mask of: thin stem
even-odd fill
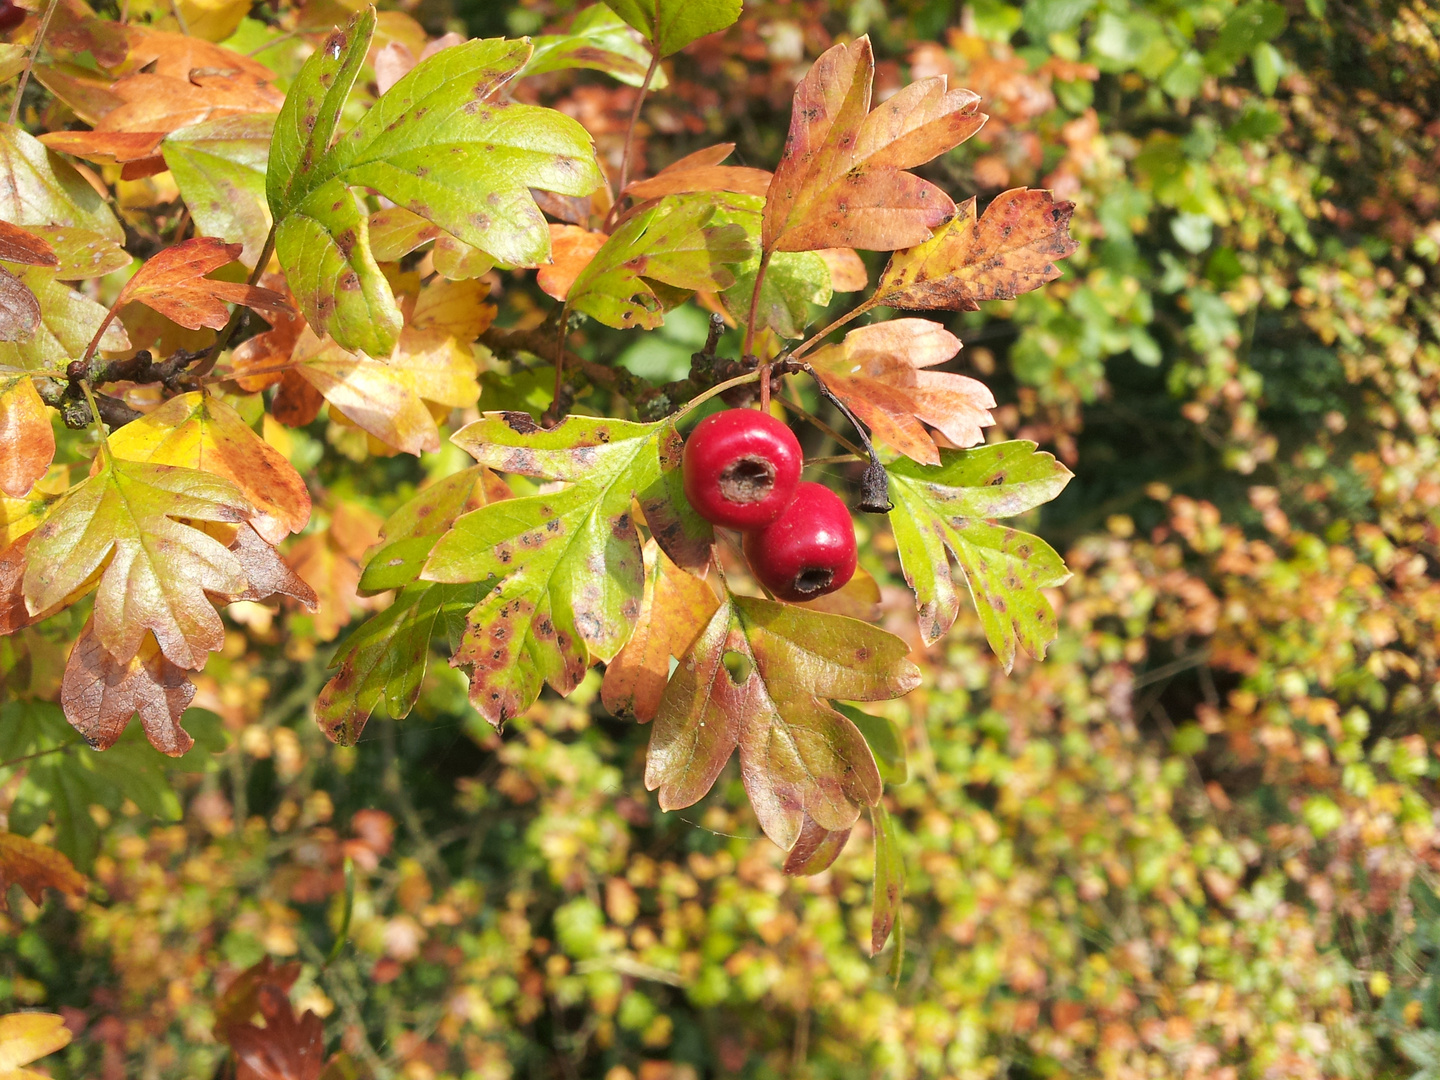
[[[867,453],[859,447],[836,431],[832,427],[797,404],[785,398],[777,396],[775,400],[798,417],[805,420],[846,448],[850,450],[854,456],[861,458],[868,458]],[[813,464],[815,461],[807,461],[806,464]],[[840,460],[850,460],[847,456]]]
[[[737,386],[755,382],[760,378],[760,372],[752,371],[715,385],[689,401],[669,417],[672,421],[676,421],[703,403],[724,392]]]
[[[82,357],[82,362],[88,365],[106,331],[118,313],[118,307],[123,303],[128,302],[128,297],[121,296],[107,312],[88,345]]]
[[[761,288],[772,253],[764,250],[758,265],[747,316],[746,329],[742,349],[742,361],[747,361],[753,354],[756,318]],[[760,402],[759,406],[762,411],[768,411],[770,392],[770,366],[768,360],[760,369]]]
[[[0,770],[8,769],[23,763],[27,761],[53,754],[67,752],[72,746],[79,745],[75,743],[67,743],[48,748],[5,761],[0,763]]]
[[[236,304],[230,318],[207,355],[192,371],[192,375],[199,377],[208,374],[213,368],[221,352],[225,349],[238,326],[240,320],[246,310],[245,306]],[[254,286],[258,284],[274,250],[276,233],[276,226],[272,224],[254,268],[248,280],[249,285]]]
[[[862,314],[878,306],[878,302],[873,296],[863,303],[840,318],[836,320],[817,333],[808,338],[792,351],[790,359],[797,359],[816,345],[833,331],[847,324]]]
[[[58,5],[58,0],[50,0],[36,33],[29,56],[16,88],[9,117],[10,126],[16,126],[22,99],[34,64],[37,59],[52,18]]]
[[[92,425],[95,429],[102,454],[105,454],[106,442],[106,429],[88,379],[80,381],[80,386],[90,410],[92,419]]]
[[[293,38],[299,34],[299,31],[290,31],[281,34],[275,38],[268,41],[243,55],[249,58],[254,58],[259,54],[280,43]]]
[[[565,365],[567,331],[568,325],[568,303],[563,303],[559,315],[557,335],[556,353],[553,361],[555,376],[551,409],[558,410],[563,388],[563,376]]]
[[[615,200],[606,216],[606,226],[613,222],[627,186],[634,134],[642,106],[660,59],[658,47],[652,50],[652,58],[637,95],[628,124],[624,146],[618,187]]]
[[[848,464],[857,460],[869,460],[863,452],[851,453],[808,458],[804,462],[805,467],[842,464]]]

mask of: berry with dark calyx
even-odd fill
[[[27,12],[9,0],[0,0],[0,32],[9,31],[19,26],[26,19]]]
[[[788,427],[768,414],[754,409],[733,409],[715,413],[701,421],[687,439],[683,455],[683,479],[686,498],[700,515],[715,525],[742,530],[761,528],[776,520],[789,504],[798,484],[804,458],[797,440]]]
[[[856,570],[857,548],[852,516],[842,500],[822,484],[807,482],[797,485],[793,500],[778,519],[769,526],[745,535],[744,552],[757,579],[780,600],[809,601],[845,586]]]

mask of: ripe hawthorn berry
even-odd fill
[[[708,416],[698,424],[685,443],[682,466],[685,496],[698,513],[715,525],[742,530],[758,529],[776,520],[789,504],[799,481],[803,458],[799,443],[787,425],[756,409],[731,409]]]
[[[794,601],[811,600],[845,586],[856,570],[857,548],[853,523],[849,510],[837,495],[819,483],[806,482],[798,484],[792,501],[776,521],[762,529],[746,534],[743,550],[756,577],[779,599]]]
[[[27,12],[9,0],[0,0],[0,32],[9,31],[19,26],[25,19]]]

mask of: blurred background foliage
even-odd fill
[[[84,1035],[45,1064],[59,1077],[210,1077],[224,1056],[211,1033],[218,989],[263,955],[305,962],[294,1000],[326,1017],[327,1034],[377,1078],[696,1080],[701,1077],[1191,1078],[1440,1077],[1440,835],[1437,831],[1440,441],[1440,7],[1432,0],[972,0],[747,0],[740,23],[674,57],[669,86],[647,100],[637,147],[651,172],[697,147],[734,140],[739,163],[771,167],[781,151],[794,82],[832,42],[868,31],[877,45],[877,97],[920,75],[943,74],[983,95],[989,126],[926,173],[958,199],[1027,184],[1073,199],[1080,250],[1048,288],[953,320],[967,344],[959,362],[996,390],[1000,437],[1036,438],[1078,473],[1034,527],[1062,548],[1075,575],[1057,596],[1062,632],[1048,659],[1000,672],[973,618],[924,652],[887,533],[862,542],[865,565],[882,584],[884,624],[913,642],[926,683],[888,711],[906,736],[910,781],[890,789],[909,874],[907,953],[897,981],[867,953],[872,840],[863,823],[828,874],[788,880],[748,809],[733,764],[710,797],[689,811],[662,815],[640,781],[647,730],[606,714],[595,674],[569,701],[548,696],[498,738],[467,708],[459,675],[435,663],[419,708],[403,725],[376,717],[357,748],[330,747],[309,715],[347,609],[358,612],[356,559],[414,485],[459,460],[372,459],[345,429],[294,432],[293,455],[320,494],[315,524],[289,554],[329,603],[318,616],[240,605],[225,650],[201,677],[202,747],[168,777],[138,743],[124,766],[70,752],[27,758],[72,737],[50,697],[75,627],[36,627],[0,644],[9,700],[0,732],[0,802],[11,828],[63,846],[97,884],[88,901],[15,902],[0,922],[0,1011],[35,1005],[63,1013]],[[430,33],[536,34],[565,27],[575,7],[563,0],[425,0],[404,9]],[[634,89],[585,72],[531,79],[524,90],[581,119],[616,172]],[[589,325],[576,337],[592,355],[666,378],[704,338],[704,315],[683,308],[643,344]],[[486,381],[487,407],[548,403],[548,373]],[[346,857],[357,880],[348,943],[325,965],[340,922]],[[525,317],[532,283],[515,274],[497,282],[510,317]],[[286,10],[259,7],[236,38],[256,43]],[[306,21],[340,17],[344,2],[313,0]]]

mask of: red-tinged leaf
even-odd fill
[[[786,874],[801,876],[813,876],[829,868],[842,852],[850,835],[851,829],[835,831],[824,829],[806,815],[794,845],[788,853],[783,869]]]
[[[609,239],[607,234],[570,225],[551,224],[549,228],[551,236],[551,263],[540,267],[537,273],[537,282],[542,290],[555,299],[564,300],[575,280]]]
[[[318,1080],[325,1067],[323,1024],[317,1015],[308,1010],[297,1018],[284,991],[272,984],[262,984],[257,991],[258,1009],[265,1022],[263,1027],[248,1023],[231,1026],[227,1030],[229,1042],[237,1061],[236,1080]]]
[[[766,251],[800,251],[832,247],[891,250],[923,243],[933,229],[953,216],[955,205],[938,187],[906,172],[959,144],[979,130],[986,118],[978,109],[979,97],[966,90],[948,91],[944,77],[925,78],[901,90],[872,112],[869,107],[874,64],[868,36],[847,45],[836,45],[821,56],[797,87],[786,149],[768,190],[762,228],[762,248]]]
[[[651,538],[644,547],[645,585],[640,612],[631,638],[606,669],[601,691],[604,706],[618,716],[632,715],[638,722],[647,723],[654,718],[670,676],[670,660],[682,657],[720,603],[706,581],[676,567]]]
[[[232,1029],[249,1024],[260,1011],[260,992],[262,987],[269,986],[277,989],[282,993],[287,993],[299,977],[302,965],[297,961],[276,967],[271,956],[266,956],[257,963],[239,974],[228,984],[215,1005],[215,1034],[219,1040],[228,1043]]]
[[[903,902],[905,871],[903,856],[899,849],[896,824],[882,803],[877,803],[871,810],[875,849],[875,868],[872,922],[872,955],[876,955],[883,949],[893,930],[896,938],[896,958],[892,969],[898,976],[904,953]]]
[[[0,376],[0,493],[15,498],[24,497],[48,470],[55,453],[55,444],[51,420],[51,411],[41,400],[30,375]]]
[[[100,164],[127,163],[159,158],[159,149],[166,136],[166,131],[147,131],[143,132],[97,130],[93,131],[65,131],[44,133],[37,138],[51,149]],[[161,171],[165,167],[161,158]]]
[[[201,391],[176,396],[140,419],[123,426],[109,437],[110,451],[118,458],[203,470],[231,481],[258,512],[250,519],[255,531],[273,545],[290,533],[302,531],[309,519],[312,502],[304,480],[284,456],[258,436],[224,400]]]
[[[250,523],[242,523],[236,527],[235,537],[228,548],[239,562],[247,580],[247,588],[241,593],[224,597],[228,601],[263,601],[278,595],[288,596],[312,612],[318,608],[318,595],[290,566],[279,554],[273,544],[260,536]]]
[[[262,77],[242,74],[197,72],[186,78],[175,78],[156,73],[138,74],[119,80],[111,90],[121,102],[98,122],[97,130],[106,132],[169,133],[184,127],[230,116],[278,112],[284,100],[284,94]]]
[[[41,311],[38,299],[25,283],[0,266],[0,341],[23,342],[32,339],[40,324]]]
[[[814,253],[823,259],[830,271],[832,289],[837,292],[847,292],[864,290],[868,285],[868,271],[863,261],[855,250],[848,248],[821,248]]]
[[[0,830],[0,911],[8,911],[8,896],[11,885],[19,885],[32,902],[38,905],[42,902],[44,890],[50,888],[69,896],[85,896],[88,886],[85,877],[76,870],[69,859],[60,852],[10,832]],[[5,1040],[8,1034],[4,1023],[16,1017],[0,1017],[0,1077],[8,1076],[5,1054],[14,1052]],[[66,1037],[44,1049],[39,1049],[35,1056],[40,1056],[67,1044],[69,1032],[64,1031]],[[34,1058],[12,1063],[17,1066]]]
[[[807,817],[829,832],[850,829],[864,805],[873,805],[881,794],[881,780],[871,751],[853,723],[829,706],[824,699],[878,700],[901,696],[919,684],[919,670],[905,658],[908,648],[901,640],[866,623],[765,600],[730,595],[680,662],[662,698],[650,742],[645,781],[666,811],[692,805],[708,792],[733,751],[738,747],[742,779],[762,829],[781,848],[791,850]]]
[[[283,294],[256,286],[207,279],[204,275],[236,260],[243,249],[242,244],[228,244],[215,238],[202,237],[186,241],[162,251],[149,259],[123,287],[114,305],[117,310],[127,302],[143,303],[181,325],[192,330],[204,327],[221,330],[229,319],[228,303],[242,304],[254,308],[283,312],[292,310]]]
[[[46,239],[30,231],[0,220],[0,261],[30,265],[56,267],[59,263],[54,249]]]
[[[67,720],[92,747],[101,751],[113,746],[123,733],[132,717],[138,714],[148,740],[160,752],[173,757],[181,756],[193,746],[193,740],[181,725],[181,718],[196,692],[185,671],[165,657],[152,634],[145,634],[137,652],[127,661],[120,662],[107,651],[95,633],[93,619],[88,621],[71,653],[62,684],[60,701]]]
[[[297,342],[306,325],[304,318],[297,311],[261,311],[261,315],[273,329],[258,334],[236,346],[231,355],[232,375],[238,387],[248,392],[260,391],[282,381],[283,367],[289,363]],[[262,284],[284,295],[293,310],[293,297],[286,288],[283,275],[276,274],[263,276]],[[319,406],[317,393],[316,411]]]
[[[967,376],[923,370],[951,359],[960,348],[960,341],[937,323],[924,319],[898,319],[864,326],[847,334],[843,342],[816,350],[809,362],[824,383],[870,428],[873,436],[918,462],[939,465],[939,451],[924,425],[939,429],[955,446],[966,447],[983,441],[982,429],[995,423],[989,411],[996,403],[985,385]]]
[[[26,607],[22,586],[30,533],[26,533],[13,543],[0,549],[0,635],[9,635],[38,619],[39,615],[32,615]]]
[[[734,150],[734,143],[726,143],[695,152],[674,162],[651,178],[628,185],[624,193],[639,202],[672,194],[707,191],[728,191],[760,196],[765,195],[771,181],[771,175],[767,170],[719,164]]]
[[[977,221],[974,197],[959,206],[955,218],[918,246],[894,255],[882,276],[874,299],[887,306],[910,309],[978,310],[981,300],[1011,300],[1060,276],[1054,261],[1070,256],[1078,247],[1068,231],[1075,204],[1055,201],[1051,191],[1019,188],[997,195]]]
[[[126,461],[102,452],[97,471],[68,492],[32,536],[24,585],[27,606],[33,614],[77,596],[98,577],[94,616],[96,636],[117,661],[125,663],[137,654],[147,631],[153,632],[165,654],[176,664],[194,671],[204,665],[207,653],[223,646],[224,628],[206,591],[228,596],[245,591],[246,584],[240,563],[222,543],[178,519],[235,523],[246,520],[252,511],[238,490],[226,480],[197,470]]]

